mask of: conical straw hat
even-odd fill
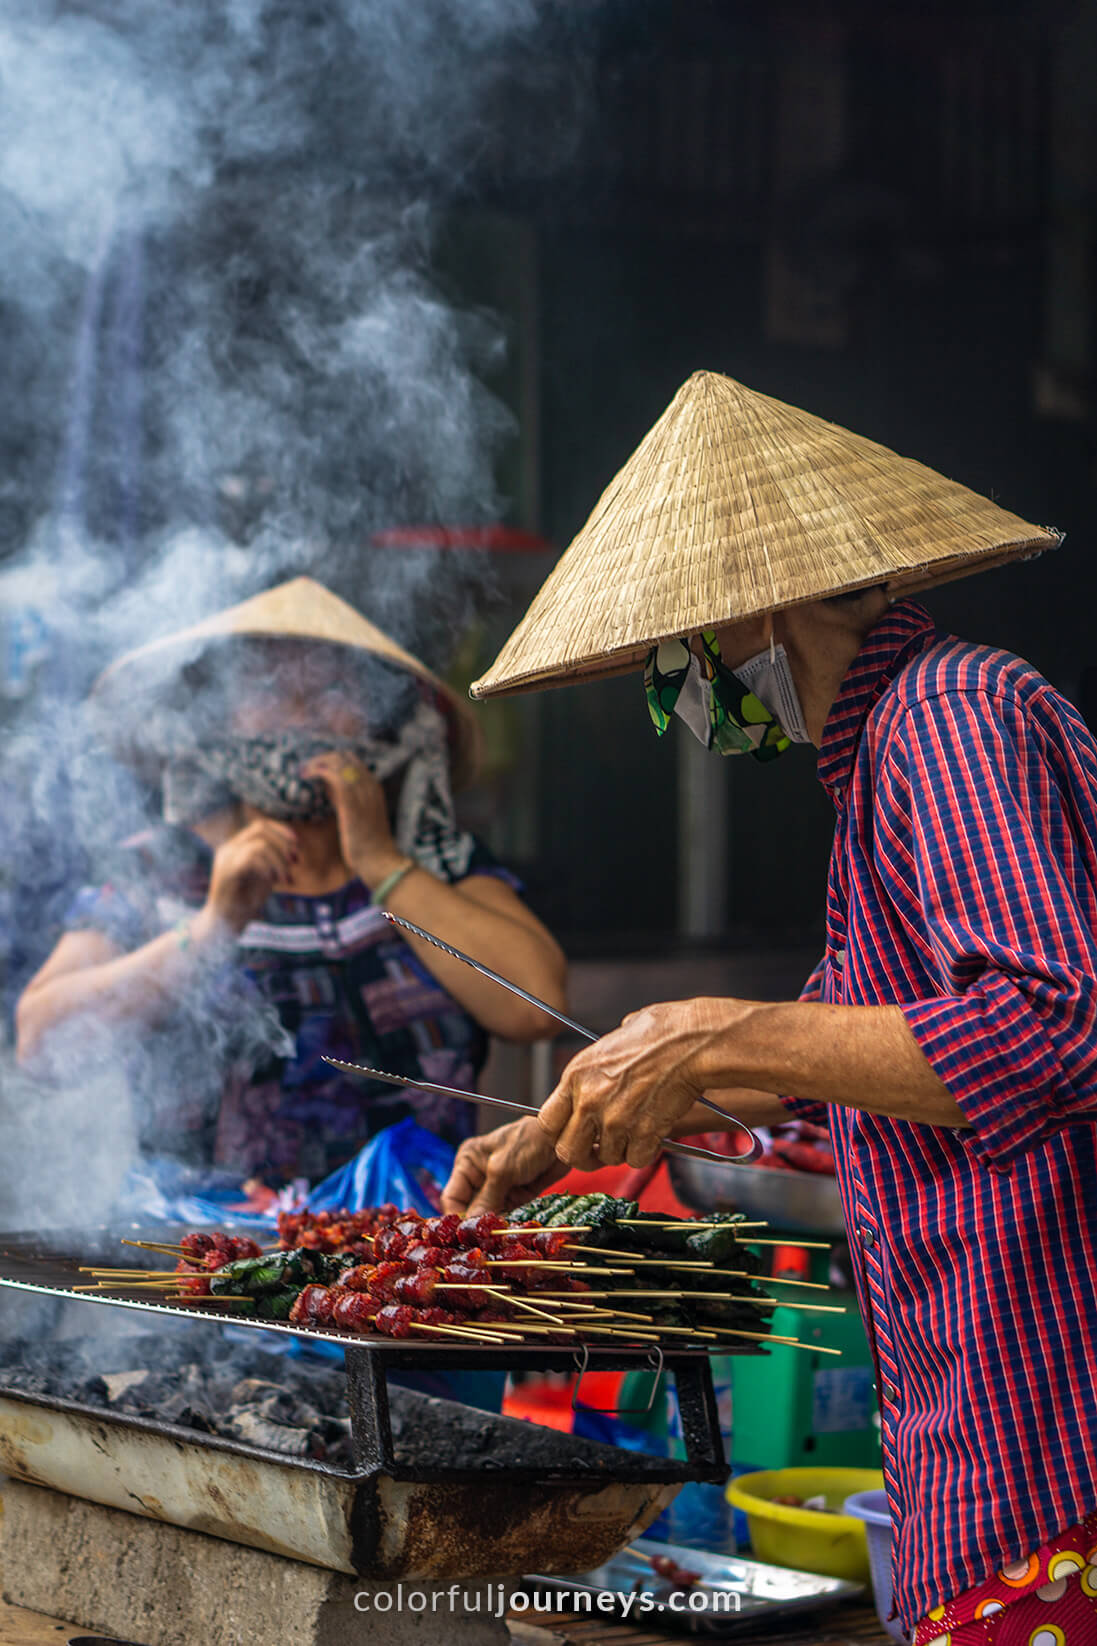
[[[180,631],[145,644],[116,660],[97,678],[91,695],[106,713],[118,716],[119,743],[124,747],[141,747],[140,727],[134,725],[134,706],[138,710],[151,680],[163,680],[165,673],[173,674],[212,644],[236,637],[281,637],[321,642],[372,653],[430,685],[439,696],[449,727],[456,781],[467,779],[475,768],[479,752],[479,731],[471,710],[447,684],[345,601],[311,578],[301,575]]]
[[[907,591],[924,587],[1058,545],[1060,533],[1031,525],[915,461],[715,373],[698,371],[689,379],[605,491],[490,668],[471,688],[474,698],[625,672],[639,665],[655,643],[876,583]]]

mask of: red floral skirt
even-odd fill
[[[1027,1559],[1009,1563],[984,1582],[930,1612],[916,1627],[913,1646],[1097,1646],[1097,1516],[1096,1512],[1083,1523],[1060,1534]]]

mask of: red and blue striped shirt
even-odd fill
[[[871,630],[829,713],[819,755],[819,776],[836,803],[837,825],[828,881],[827,950],[804,996],[849,1005],[899,1004],[927,1060],[963,1110],[971,1130],[908,1123],[839,1106],[790,1102],[790,1108],[830,1123],[861,1305],[877,1363],[886,1485],[894,1524],[895,1594],[905,1626],[1097,1510],[1097,743],[1071,705],[1030,665],[1011,654],[940,635],[922,608],[904,601]]]

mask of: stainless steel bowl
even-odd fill
[[[679,1199],[698,1212],[735,1210],[767,1220],[776,1231],[844,1235],[845,1227],[836,1178],[823,1174],[744,1166],[732,1170],[695,1159],[667,1155],[670,1180]]]

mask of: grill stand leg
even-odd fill
[[[707,1358],[684,1359],[668,1362],[669,1368],[673,1370],[683,1436],[690,1464],[707,1466],[702,1478],[719,1484],[726,1480],[728,1471],[711,1373]]]
[[[344,1351],[353,1447],[356,1466],[365,1471],[391,1470],[394,1465],[387,1377],[382,1357],[368,1347],[348,1346]]]

